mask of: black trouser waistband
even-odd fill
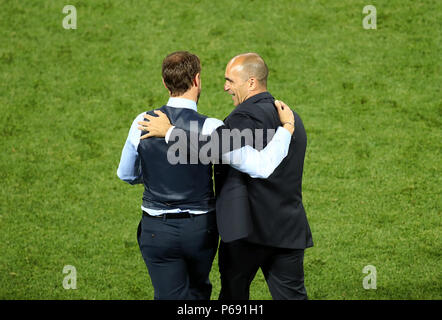
[[[147,212],[143,211],[142,210],[143,215],[152,218],[172,219],[180,219],[194,217],[202,216],[208,214],[212,213],[214,211],[204,214],[192,214],[188,212],[187,212],[167,213],[159,215],[153,216],[155,215],[149,215]]]

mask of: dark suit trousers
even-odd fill
[[[219,300],[249,300],[249,288],[259,268],[261,268],[269,288],[269,290],[274,300],[303,300],[308,298],[304,284],[304,274],[303,267],[304,249],[288,249],[271,247],[247,242],[243,239],[227,243],[221,241],[218,254],[219,262],[219,269],[221,277],[221,290]]]
[[[138,227],[138,243],[149,273],[154,289],[154,299],[179,300],[195,300],[199,299],[210,300],[212,286],[209,279],[209,275],[218,244],[218,235],[216,227],[216,217],[214,212],[209,214],[195,215],[189,218],[177,219],[167,219],[143,216]]]

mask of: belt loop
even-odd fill
[[[167,214],[165,212],[163,215],[163,221],[166,221]]]

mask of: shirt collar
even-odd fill
[[[167,107],[168,106],[176,108],[181,108],[190,109],[196,111],[197,111],[197,105],[195,101],[183,98],[170,97],[167,103]]]
[[[269,99],[274,100],[274,97],[267,91],[263,92],[262,92],[251,97],[244,101],[243,102],[243,103],[247,102],[248,103],[255,103],[259,101],[260,100],[265,99]]]

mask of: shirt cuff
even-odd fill
[[[292,134],[285,128],[281,126],[279,128],[278,126],[277,132],[282,132],[279,134],[283,137],[280,137],[285,141],[290,141],[292,136]]]
[[[168,143],[172,130],[176,127],[175,126],[171,126],[168,130],[165,136],[165,142]],[[287,129],[286,131],[288,132]]]

